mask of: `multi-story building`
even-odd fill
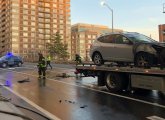
[[[75,58],[75,54],[79,54],[82,58],[84,60],[88,61],[90,59],[89,56],[89,51],[91,44],[100,34],[104,34],[110,32],[112,32],[112,29],[108,28],[107,26],[99,25],[88,24],[78,23],[79,24],[72,25],[71,30],[71,59],[74,59]],[[115,32],[120,32],[123,30],[118,29],[114,29]]]
[[[22,56],[27,60],[37,57],[37,53],[41,51],[44,55],[46,52],[46,43],[50,41],[50,37],[56,33],[58,31],[60,34],[63,40],[63,42],[68,44],[68,51],[70,54],[70,47],[69,47],[71,43],[70,38],[71,31],[70,14],[70,0],[0,0],[0,55],[4,55],[5,53],[9,51]]]
[[[165,24],[161,24],[163,25],[159,25],[159,41],[161,42],[165,42]]]

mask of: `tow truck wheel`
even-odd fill
[[[93,61],[96,65],[100,65],[104,64],[104,63],[103,59],[100,53],[96,52],[97,53],[94,53],[93,57]]]
[[[105,78],[106,80],[105,81],[107,88],[111,91],[115,91],[116,92],[121,91],[127,88],[128,86],[128,77],[126,75],[119,73],[107,73],[106,77]]]

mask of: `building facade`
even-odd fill
[[[68,52],[70,53],[71,49],[69,46],[71,46],[71,42],[70,38],[71,34],[70,10],[70,0],[0,0],[0,51],[0,55],[4,55],[7,52],[12,52],[21,56],[26,60],[31,60],[36,58],[38,52],[43,52],[41,53],[46,54],[47,50],[46,49],[46,43],[51,41],[50,40],[51,36],[52,36],[57,32],[59,32],[63,40],[63,42],[68,44]]]
[[[73,60],[75,58],[75,54],[79,54],[82,58],[83,60],[88,61],[90,60],[89,54],[89,50],[92,42],[100,35],[105,33],[112,32],[112,29],[111,29],[106,26],[100,25],[87,24],[81,23],[77,23],[79,24],[72,25],[71,30],[71,59]],[[118,29],[114,29],[114,31],[116,31],[117,33],[117,31],[121,32],[123,30]]]
[[[158,26],[159,30],[159,42],[165,42],[165,24],[160,25]]]

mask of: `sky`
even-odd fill
[[[125,31],[132,32],[138,32],[146,35],[158,41],[159,40],[158,29],[158,25],[163,24],[165,24],[165,13],[163,13],[163,3],[165,3],[165,0],[104,0],[105,3],[112,9],[113,9],[113,23],[114,29],[121,29]],[[107,27],[112,28],[112,12],[105,6],[101,6],[101,4],[100,4],[102,0],[71,0],[71,23],[72,25],[78,23],[84,23],[102,25],[109,26]]]

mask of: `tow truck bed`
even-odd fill
[[[98,77],[98,84],[99,86],[103,86],[106,85],[109,90],[113,90],[118,91],[125,89],[129,89],[133,87],[149,89],[154,90],[159,90],[164,92],[165,90],[165,70],[155,67],[149,69],[134,67],[133,66],[123,67],[108,65],[97,66],[93,64],[82,64],[76,66],[77,73],[80,73],[86,76]]]

